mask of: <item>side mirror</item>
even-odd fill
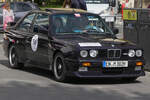
[[[43,34],[48,35],[48,30],[46,28],[38,27],[38,32]]]
[[[119,29],[115,28],[111,29],[113,30],[113,32],[115,35],[119,33]]]

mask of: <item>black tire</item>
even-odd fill
[[[126,78],[121,79],[126,82],[132,82],[137,81],[135,80],[139,77],[130,77]]]
[[[13,45],[11,46],[10,46],[8,54],[9,66],[11,68],[19,69],[23,67],[24,67],[24,63],[19,63],[18,60],[19,62],[18,57],[18,56],[14,45]]]
[[[54,58],[53,67],[53,72],[55,80],[59,82],[66,82],[67,79],[66,74],[67,73],[66,68],[64,61],[64,58],[62,54],[61,53],[57,53]]]

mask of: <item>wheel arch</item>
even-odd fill
[[[11,46],[15,46],[14,47],[16,50],[16,52],[19,58],[19,62],[25,62],[25,54],[24,56],[20,55],[20,52],[19,52],[17,44],[16,44],[12,42],[11,41],[8,45],[7,54],[8,52],[7,56],[9,57],[9,51]],[[23,52],[23,54],[24,54],[24,53]]]
[[[54,63],[54,59],[57,53],[58,54],[59,53],[63,55],[63,52],[60,50],[56,50],[53,55],[53,61]]]
[[[9,50],[12,45],[14,45],[11,41],[8,45],[7,53],[8,55],[6,56],[9,56]]]

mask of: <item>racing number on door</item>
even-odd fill
[[[34,35],[32,38],[31,43],[31,47],[33,52],[36,52],[38,47],[38,35]]]

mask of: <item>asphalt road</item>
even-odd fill
[[[132,83],[129,83],[118,80],[108,79],[72,79],[67,83],[59,83],[54,81],[52,73],[48,71],[35,68],[34,68],[30,66],[26,67],[21,70],[15,70],[8,68],[8,63],[7,58],[3,56],[3,51],[1,45],[0,46],[0,100],[150,100],[150,73],[146,72],[147,76],[139,78],[136,82]]]

